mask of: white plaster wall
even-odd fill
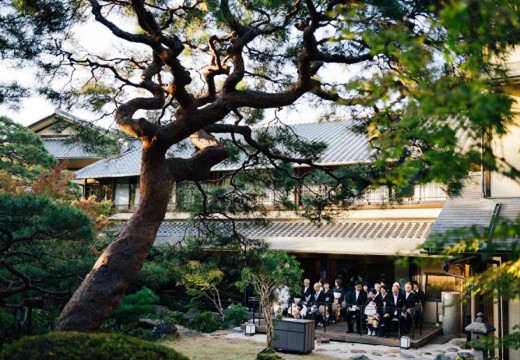
[[[510,300],[509,303],[509,333],[513,332],[513,327],[520,324],[520,299],[515,299],[517,300]],[[517,350],[509,349],[509,359],[520,359],[520,350]],[[518,328],[517,331],[519,331]]]
[[[508,162],[518,169],[520,169],[520,114],[516,116],[515,123],[516,124],[509,127],[509,133],[502,138],[493,140],[493,149],[497,156],[505,158]],[[520,180],[513,180],[497,173],[491,173],[491,197],[520,197]]]

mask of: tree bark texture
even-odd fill
[[[165,215],[172,190],[173,182],[163,153],[151,147],[146,147],[144,143],[140,186],[141,190],[141,200],[137,209],[120,234],[107,248],[99,258],[90,272],[65,307],[57,321],[56,331],[97,331],[102,323],[107,320],[118,306],[125,293],[127,287],[139,272],[154,242],[157,231]]]
[[[274,342],[274,327],[273,308],[271,299],[271,295],[264,296],[260,295],[260,304],[261,304],[264,321],[266,327],[267,343],[267,347],[273,348]]]

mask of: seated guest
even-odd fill
[[[368,293],[368,298],[365,304],[365,309],[364,314],[366,318],[367,327],[369,336],[375,336],[380,323],[381,319],[378,312],[378,308],[382,305],[377,298],[377,291],[374,289],[370,289]]]
[[[376,296],[381,302],[382,298],[382,297],[380,293],[381,283],[380,281],[376,281],[374,284],[374,291],[375,289],[377,293]]]
[[[325,298],[325,300],[324,300],[327,310],[326,309],[325,320],[327,321],[332,313],[332,304],[334,300],[333,292],[331,288],[330,287],[330,283],[328,282],[324,282],[324,286],[323,290]]]
[[[307,314],[311,316],[315,321],[316,327],[319,323],[323,323],[323,317],[319,311],[319,307],[325,304],[325,294],[321,288],[321,284],[318,282],[314,284],[314,292],[310,299],[307,303],[307,307],[308,309]]]
[[[347,306],[347,322],[348,328],[347,333],[353,333],[353,318],[355,315],[358,329],[359,332],[361,328],[361,308],[365,305],[367,298],[367,294],[362,289],[363,284],[360,280],[355,283],[355,289],[348,293],[346,298]]]
[[[310,285],[310,280],[308,279],[304,279],[304,286],[302,287],[301,298],[301,302],[306,302],[310,300],[310,298],[314,292],[312,287]]]
[[[332,289],[334,298],[333,300],[332,309],[333,313],[337,322],[339,320],[343,302],[345,298],[345,291],[342,286],[342,279],[336,277],[335,282],[335,287]]]
[[[412,315],[416,305],[416,299],[413,290],[412,283],[408,282],[405,285],[404,306],[401,315],[401,332],[406,335],[410,329]]]
[[[389,298],[390,303],[386,306],[390,308],[387,312],[389,314],[389,318],[387,323],[390,324],[390,321],[395,318],[400,319],[401,312],[404,307],[405,303],[405,299],[403,295],[402,295],[400,291],[400,287],[394,283],[392,287],[392,293]],[[387,331],[391,330],[388,327],[386,330]]]
[[[385,285],[380,286],[381,305],[378,311],[380,316],[381,322],[380,320],[379,336],[384,337],[388,337],[389,335],[390,322],[392,318],[392,310],[390,306],[392,300],[390,299],[391,295],[389,294]]]
[[[411,283],[413,287],[413,292],[415,296],[416,300],[416,305],[419,305],[420,302],[421,310],[424,308],[425,300],[425,295],[424,291],[421,290],[417,281],[412,281]]]

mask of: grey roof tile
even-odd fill
[[[353,121],[343,121],[339,122],[331,122],[296,124],[291,126],[295,133],[299,136],[309,141],[323,141],[329,145],[317,162],[322,165],[336,165],[365,162],[369,162],[373,153],[368,143],[366,136],[352,130]],[[116,177],[129,176],[136,176],[140,174],[140,169],[141,147],[137,143],[135,151],[132,155],[124,154],[120,158],[104,160],[84,168],[77,172],[78,179],[91,178]],[[182,157],[189,157],[193,151],[193,147],[187,146],[185,142],[174,151],[175,156]],[[237,169],[240,165],[238,163],[224,162],[213,167],[212,171],[221,171]]]
[[[140,174],[141,160],[141,149],[140,145],[137,147],[129,148],[118,157],[113,159],[104,159],[79,170],[76,173],[76,178],[79,179],[94,178],[115,177],[136,176]]]
[[[447,232],[464,229],[474,226],[482,233],[490,231],[492,224],[495,215],[513,220],[520,216],[520,198],[482,198],[481,181],[481,174],[475,174],[467,181],[460,197],[447,200],[441,212],[432,227],[428,240],[436,238]],[[449,236],[444,246],[448,247],[459,240],[457,233]],[[504,246],[513,241],[518,241],[518,239],[505,239],[503,242]]]
[[[94,153],[87,151],[79,144],[74,143],[72,144],[68,144],[65,138],[61,137],[59,138],[42,138],[43,144],[46,150],[53,156],[58,159],[100,159],[101,157]]]
[[[395,255],[403,252],[407,254],[417,253],[417,249],[422,245],[434,221],[425,220],[423,221],[377,221],[355,222],[336,222],[323,225],[319,227],[309,222],[273,222],[266,225],[247,225],[243,222],[238,224],[238,230],[240,234],[249,238],[263,240],[270,244],[270,249],[294,252],[304,252],[365,254],[382,255]],[[156,244],[176,244],[182,241],[185,236],[197,236],[198,232],[195,226],[187,222],[164,221],[157,232]]]

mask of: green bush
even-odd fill
[[[15,332],[14,330],[16,323],[15,318],[11,311],[0,307],[0,348],[5,341],[13,337]]]
[[[149,341],[154,340],[153,333],[152,329],[145,329],[138,326],[137,323],[127,324],[119,324],[113,319],[109,319],[100,327],[100,332],[107,333],[116,333],[139,338],[143,340]]]
[[[283,357],[280,356],[276,354],[275,350],[272,348],[268,347],[263,350],[258,354],[257,355],[256,360],[283,360]]]
[[[169,321],[174,324],[181,324],[185,314],[184,313],[179,311],[175,311],[167,310],[163,315],[162,319],[168,321]]]
[[[144,287],[136,293],[125,296],[114,313],[113,316],[119,324],[130,323],[135,323],[141,317],[151,315],[155,315],[155,307],[152,305],[160,299],[151,289]]]
[[[196,314],[193,318],[188,321],[188,327],[194,329],[199,332],[206,333],[210,333],[215,331],[220,328],[220,324],[216,319],[215,321],[214,313],[206,311]]]
[[[62,333],[51,333],[46,335],[24,338],[5,348],[0,354],[0,360],[82,360],[86,359],[105,360],[125,359],[132,360],[188,360],[188,358],[172,349],[156,344],[117,334],[113,334],[66,332]]]
[[[54,330],[54,326],[56,319],[60,313],[59,309],[56,308],[49,311],[35,308],[32,311],[33,322],[32,331],[32,335],[41,335],[45,334]]]
[[[228,308],[224,310],[224,319],[226,322],[236,326],[240,325],[246,321],[247,319],[246,312],[246,308],[240,305],[231,304]]]

